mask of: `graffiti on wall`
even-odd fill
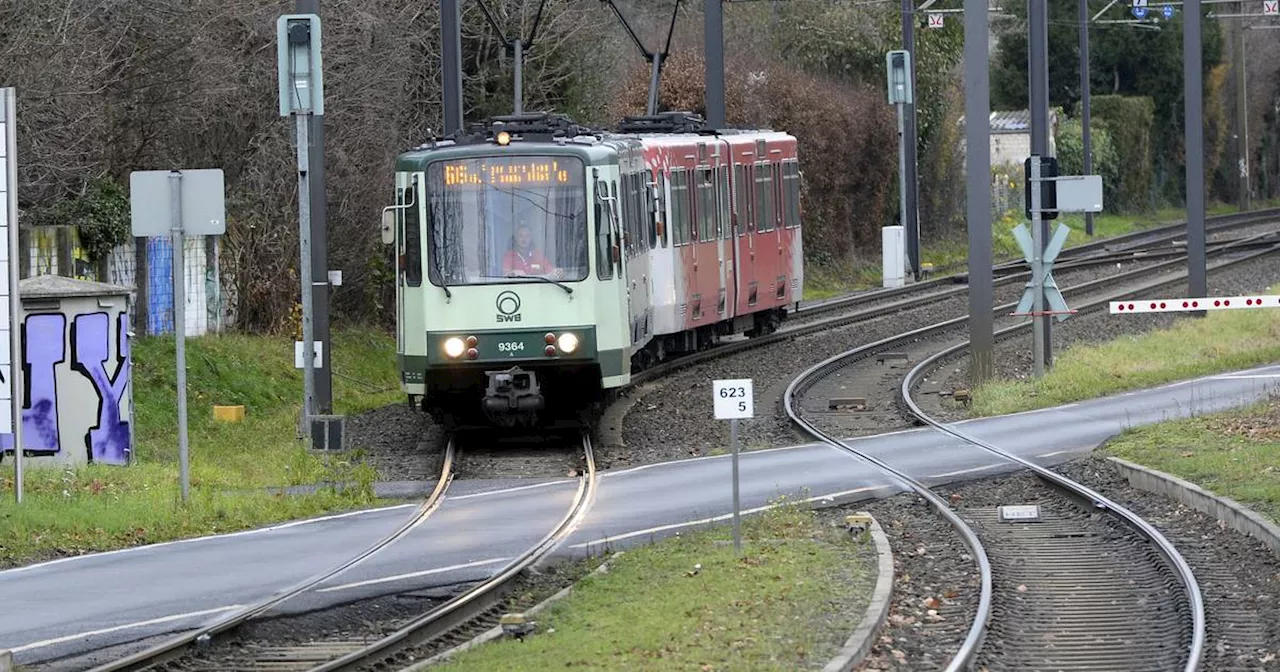
[[[112,316],[105,312],[79,313],[68,323],[68,316],[60,313],[34,314],[27,317],[22,328],[22,360],[24,383],[22,422],[24,454],[61,458],[65,461],[128,464],[132,447],[132,439],[126,391],[131,377],[127,314],[118,313],[112,330]],[[12,435],[5,435],[3,443],[6,452],[12,453]]]

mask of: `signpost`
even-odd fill
[[[740,555],[741,550],[739,475],[738,418],[753,418],[753,379],[713,380],[713,393],[714,415],[717,420],[730,419],[730,438],[732,458],[733,537],[735,549]]]
[[[186,397],[184,235],[222,235],[225,231],[225,197],[223,172],[219,169],[135,171],[130,174],[130,198],[132,235],[143,238],[171,236],[172,264],[173,323],[176,342],[176,376],[181,495],[185,503],[189,496],[189,466]],[[169,208],[157,207],[166,203]]]
[[[1049,316],[1056,316],[1060,322],[1074,312],[1070,310],[1051,276],[1052,266],[1069,235],[1069,228],[1060,223],[1046,248],[1041,242],[1041,220],[1056,218],[1057,212],[1100,212],[1102,208],[1102,185],[1100,175],[1057,177],[1055,160],[1034,155],[1027,159],[1025,166],[1027,171],[1028,213],[1032,223],[1030,234],[1023,223],[1013,228],[1013,234],[1020,246],[1031,269],[1031,275],[1022,298],[1012,315],[1030,315],[1033,320],[1033,371],[1036,378],[1043,377],[1046,358],[1043,334]],[[1049,302],[1049,311],[1044,309],[1044,300]],[[1047,163],[1049,171],[1041,171]]]
[[[934,29],[943,28],[944,26],[945,15],[938,13],[928,13],[928,27]]]
[[[1147,8],[1148,3],[1147,0],[1132,0],[1132,14],[1138,19],[1142,19],[1146,17],[1148,9]]]
[[[907,263],[914,278],[919,278],[918,242],[919,238],[918,221],[911,221],[909,206],[906,122],[906,107],[914,104],[912,54],[907,50],[896,50],[886,53],[888,99],[889,103],[895,105],[897,113],[899,148],[899,176],[900,220],[907,239]],[[889,268],[885,268],[885,278],[889,277]]]
[[[302,310],[302,336],[304,395],[300,423],[313,446],[316,442],[315,430],[312,426],[312,417],[315,412],[315,349],[313,317],[311,251],[309,156],[309,132],[311,115],[322,117],[324,113],[320,18],[314,14],[294,14],[280,16],[277,23],[277,38],[279,109],[281,117],[294,116],[296,125],[297,165],[299,180],[300,283]]]
[[[0,274],[0,298],[8,302],[9,314],[0,318],[0,343],[8,346],[0,348],[0,382],[7,384],[0,388],[0,396],[7,395],[7,404],[0,403],[0,433],[7,433],[11,437],[15,466],[15,499],[18,504],[23,500],[22,399],[23,384],[20,379],[24,368],[14,365],[21,362],[20,336],[18,252],[17,146],[16,89],[9,87],[0,90],[0,141],[0,169],[5,179],[0,181],[0,243],[8,250],[1,265],[5,267]]]

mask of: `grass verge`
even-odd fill
[[[539,616],[537,633],[523,641],[501,640],[466,651],[440,667],[447,671],[579,669],[638,670],[771,670],[819,669],[834,655],[858,623],[869,600],[876,573],[874,548],[870,539],[851,541],[843,529],[821,524],[818,514],[791,504],[743,520],[743,557],[737,559],[727,528],[715,528],[629,550],[611,563],[608,573],[589,575],[572,593]]]
[[[233,531],[285,520],[372,505],[372,469],[356,463],[358,452],[341,456],[321,456],[296,439],[297,417],[301,403],[301,372],[293,368],[293,339],[223,333],[187,340],[189,441],[191,498],[184,506],[180,500],[178,462],[174,341],[171,337],[138,338],[132,343],[135,463],[127,467],[91,465],[80,468],[39,467],[29,459],[24,477],[25,499],[19,507],[9,493],[0,503],[0,566],[214,533]],[[372,329],[334,330],[334,404],[338,413],[353,413],[397,400],[393,338]],[[328,487],[304,496],[274,495],[261,488],[336,481],[355,482],[362,486],[340,492]],[[233,425],[212,421],[212,405],[246,405],[245,421]],[[5,491],[13,492],[13,470],[10,460],[1,475]]]
[[[1099,452],[1124,459],[1183,478],[1222,496],[1233,499],[1280,523],[1280,399],[1274,398],[1247,408],[1197,417],[1164,422],[1128,431],[1102,447]]]
[[[1280,360],[1280,313],[1273,310],[1208,312],[1204,319],[1182,320],[1170,328],[1126,336],[1098,345],[1074,344],[1055,356],[1054,366],[1039,380],[998,380],[981,385],[974,391],[970,416],[990,416],[1042,408],[1228,371],[1266,365]],[[1274,294],[1276,286],[1266,291]]]

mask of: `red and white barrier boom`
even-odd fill
[[[1280,308],[1280,296],[1274,295],[1250,296],[1246,295],[1229,297],[1158,299],[1119,301],[1110,302],[1110,313],[1148,313],[1246,309],[1268,307]]]

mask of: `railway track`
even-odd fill
[[[1177,241],[1185,241],[1185,221],[1175,224],[1157,227],[1065,248],[1060,253],[1055,268],[1059,270],[1126,258],[1125,255],[1140,254],[1143,249],[1165,245],[1171,249]],[[897,297],[912,295],[920,292],[967,281],[965,272],[942,275],[936,274],[930,279],[900,287],[871,290],[828,299],[799,302],[795,312],[800,315],[839,310]],[[1218,234],[1252,226],[1280,218],[1280,207],[1206,218],[1206,235]],[[998,276],[997,281],[1012,282],[1009,276],[1029,277],[1029,268],[1025,261],[1015,260],[993,265],[992,270]]]
[[[387,548],[420,526],[438,509],[453,478],[453,466],[456,456],[456,446],[451,440],[446,447],[439,480],[433,490],[406,522],[393,532],[336,567],[310,577],[273,595],[226,615],[199,629],[185,633],[122,659],[93,668],[91,672],[116,672],[148,669],[172,661],[197,647],[207,646],[214,638],[231,632],[276,607],[309,591],[324,582],[338,576]]]
[[[797,319],[773,333],[754,338],[723,342],[715,346],[674,359],[633,374],[629,387],[635,387],[694,365],[752,349],[839,327],[895,314],[902,311],[967,295],[968,285],[931,289],[945,284],[955,285],[954,278],[938,278],[904,287],[873,291],[802,307]],[[1107,250],[1103,248],[1090,260],[1079,259],[1073,264],[1055,264],[1055,273],[1059,278],[1072,270],[1126,262],[1142,264],[1140,268],[1113,276],[1111,280],[1128,279],[1142,273],[1164,270],[1185,263],[1185,250],[1172,248],[1158,251],[1136,250],[1135,246],[1172,241],[1178,237],[1177,232],[1151,236],[1156,230],[1149,230],[1120,245],[1124,250]],[[1212,255],[1227,250],[1238,250],[1250,247],[1271,248],[1275,231],[1226,240],[1206,245],[1206,253]],[[1280,217],[1280,209],[1231,216],[1215,224],[1214,233],[1273,222]],[[994,279],[995,288],[1024,283],[1030,278],[1030,272],[1016,272]],[[818,314],[849,311],[823,317]],[[1157,261],[1162,257],[1173,257],[1165,262]],[[1098,241],[1087,245],[1100,245],[1107,241]],[[996,309],[997,316],[1005,306]]]
[[[1204,654],[1206,609],[1195,577],[1177,549],[1147,522],[1092,489],[936,421],[921,409],[912,394],[929,373],[963,350],[967,342],[938,351],[936,337],[963,328],[965,315],[840,353],[814,365],[791,381],[782,398],[790,421],[817,440],[873,464],[925,499],[954,529],[975,560],[981,581],[974,618],[963,640],[957,646],[945,669],[1087,670],[1110,669],[1141,670],[1197,669]],[[1031,523],[1001,522],[995,505],[958,511],[924,485],[888,464],[843,442],[800,402],[810,389],[854,364],[906,345],[928,346],[933,341],[933,354],[923,359],[901,379],[901,399],[914,419],[1023,467],[1041,481],[1028,500],[1004,503],[1038,505],[1040,521]],[[1105,309],[1110,301],[1124,299],[1186,280],[1184,272],[1089,300],[1074,307],[1081,314]],[[1068,295],[1105,287],[1184,262],[1178,259],[1066,289]],[[1269,241],[1261,251],[1250,251],[1210,267],[1214,271],[1241,264],[1280,249],[1280,243]],[[1262,235],[1217,246],[1214,256],[1241,252]],[[998,340],[1030,330],[1029,320],[997,330]],[[997,306],[997,316],[1013,307]]]
[[[297,670],[357,670],[367,666],[415,660],[414,649],[426,645],[450,647],[497,623],[507,605],[503,599],[521,572],[541,560],[579,525],[595,496],[596,478],[594,455],[590,438],[585,433],[580,437],[586,465],[568,512],[551,531],[493,575],[446,600],[434,602],[429,609],[385,633],[340,631],[297,642],[285,643],[247,638],[240,642],[233,634],[274,608],[305,593],[392,546],[422,524],[439,507],[454,476],[459,453],[454,440],[448,441],[440,479],[430,496],[399,529],[341,565],[302,582],[198,630],[189,632],[120,660],[94,668],[93,672],[155,669],[174,670],[270,670],[278,672]],[[220,637],[230,641],[224,646],[214,640]]]

